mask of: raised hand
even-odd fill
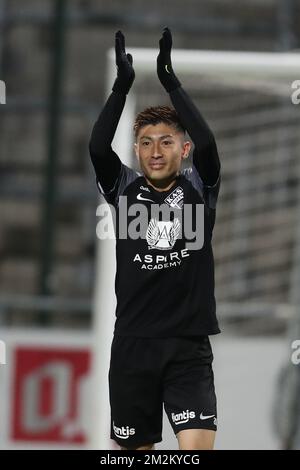
[[[124,94],[127,94],[129,91],[135,78],[135,73],[132,65],[133,61],[132,54],[126,53],[125,46],[125,38],[122,32],[120,30],[115,33],[115,52],[117,71],[117,77],[115,81],[112,89],[116,92]]]
[[[171,57],[172,41],[172,37],[171,32],[168,27],[164,28],[162,36],[159,42],[160,51],[157,58],[157,73],[160,81],[162,85],[163,85],[167,92],[169,92],[181,86],[181,84],[175,74],[172,67]]]

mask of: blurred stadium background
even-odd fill
[[[113,45],[115,30],[123,29],[129,47],[156,47],[161,29],[167,25],[173,30],[175,48],[220,51],[294,52],[299,61],[299,74],[292,79],[300,80],[300,0],[207,0],[165,1],[112,0],[108,3],[94,0],[27,0],[0,0],[0,79],[6,82],[6,105],[0,105],[0,206],[1,220],[0,243],[0,339],[7,343],[7,365],[0,365],[0,448],[58,448],[95,446],[97,426],[91,417],[100,391],[95,391],[89,381],[92,359],[91,340],[95,323],[93,301],[100,282],[96,272],[96,209],[99,199],[88,151],[88,142],[92,126],[104,102],[107,91],[107,52]],[[223,333],[212,339],[215,355],[215,370],[219,415],[218,449],[300,449],[300,369],[291,362],[291,341],[300,338],[300,133],[300,107],[291,102],[291,80],[274,77],[205,76],[204,70],[202,76],[190,74],[183,82],[215,133],[222,164],[222,181],[214,238],[218,313]],[[135,82],[136,109],[169,101],[156,78],[153,63],[153,75]],[[156,448],[175,449],[177,445],[169,424],[165,420],[164,439]]]

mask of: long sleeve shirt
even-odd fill
[[[219,333],[214,292],[214,262],[212,248],[212,234],[215,222],[216,206],[220,184],[220,163],[217,148],[213,134],[201,114],[182,87],[170,92],[170,98],[182,124],[186,129],[194,144],[193,161],[191,167],[181,170],[172,187],[165,191],[158,191],[149,184],[144,175],[133,170],[123,163],[112,148],[112,141],[125,104],[126,97],[112,91],[93,128],[89,145],[90,155],[95,169],[97,185],[100,192],[116,211],[116,249],[117,267],[115,286],[117,301],[115,331],[115,335],[147,337],[199,336]],[[121,217],[121,212],[125,210],[122,202],[125,195],[128,207],[139,202],[146,210],[146,219],[141,222],[142,235],[138,238],[120,236],[120,220],[126,220],[126,230],[133,220],[133,216]],[[185,230],[187,207],[192,207],[191,215],[186,219],[195,227],[203,225],[202,243],[191,246],[191,242],[196,241],[196,236],[189,238]],[[171,220],[161,220],[152,214],[153,205],[164,205],[179,210],[176,217]],[[204,209],[198,213],[199,208]]]

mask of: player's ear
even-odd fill
[[[190,150],[191,150],[191,142],[189,141],[185,141],[183,145],[183,147],[182,158],[184,159],[188,158]]]

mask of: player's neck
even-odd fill
[[[145,178],[148,184],[149,185],[153,187],[156,191],[160,192],[164,191],[168,191],[172,186],[174,186],[178,177],[178,175],[176,175],[176,176],[171,179],[173,180],[168,179],[160,180],[149,180],[146,176]]]

